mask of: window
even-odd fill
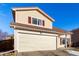
[[[36,25],[45,26],[45,21],[40,19],[28,17],[28,23],[30,23],[31,25],[31,23]]]
[[[38,25],[41,25],[41,21],[42,20],[38,19]]]
[[[65,38],[60,38],[60,45],[66,44],[65,43]]]
[[[32,18],[32,23],[37,25],[38,23],[37,22],[37,18]]]
[[[45,25],[45,24],[44,20],[42,20],[38,19],[38,25],[46,26]]]

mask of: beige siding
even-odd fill
[[[60,48],[66,46],[64,45],[60,45],[60,37],[57,37],[57,48]]]
[[[71,38],[71,35],[69,34],[67,34],[67,38]],[[65,38],[65,35],[61,35],[60,37]]]
[[[24,24],[26,24],[30,25],[28,22],[28,16],[34,17],[40,19],[45,20],[45,26],[43,27],[48,28],[52,28],[52,22],[40,13],[37,11],[16,11],[16,22]],[[35,24],[34,26],[36,26]],[[32,23],[32,25],[33,25],[33,24]]]
[[[25,31],[19,30],[15,30],[15,50],[18,50],[18,52],[30,51],[34,51],[45,50],[56,50],[56,33],[54,36],[54,33],[52,37],[51,35],[49,36],[47,36],[48,35],[50,35],[48,33],[45,37],[44,35],[42,35],[38,32]],[[38,34],[36,35],[32,35],[34,34]],[[26,33],[24,34],[21,33]],[[37,35],[39,34],[41,35]],[[20,32],[20,33],[19,34],[19,32]],[[30,34],[27,34],[28,33]],[[18,36],[17,37],[17,35],[18,35]]]
[[[57,48],[64,47],[65,47],[64,43],[63,45],[60,45],[60,38],[65,38],[65,35],[60,35],[62,36],[57,37]],[[69,34],[67,34],[67,39],[68,37],[71,41],[71,35]]]

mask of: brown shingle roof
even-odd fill
[[[16,29],[25,30],[37,31],[42,32],[53,33],[60,34],[69,33],[70,35],[70,33],[63,30],[59,29],[55,27],[52,28],[52,29],[40,27],[37,26],[27,25],[19,23],[11,23],[10,26],[11,27]]]
[[[63,30],[55,27],[52,28],[52,29],[57,32],[62,33],[73,34],[72,32]]]
[[[53,31],[53,29],[45,28],[36,26],[23,24],[19,23],[11,23],[10,26],[11,27],[15,29],[27,30],[36,31],[44,32],[51,33],[61,33],[59,32]]]
[[[59,32],[64,33],[65,31],[61,29],[54,27],[52,29],[57,32]]]

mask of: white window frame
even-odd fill
[[[38,20],[39,19],[35,18],[37,20],[37,24],[33,23],[34,18],[32,18],[32,24],[37,25],[38,25]]]
[[[32,24],[40,26],[43,26],[43,20],[36,18],[35,19],[37,20],[37,24],[35,24],[33,23],[34,17],[32,17]],[[41,24],[38,24],[39,20],[41,21]]]

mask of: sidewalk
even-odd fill
[[[67,52],[73,56],[79,56],[79,52],[78,51],[70,50],[66,50]]]

